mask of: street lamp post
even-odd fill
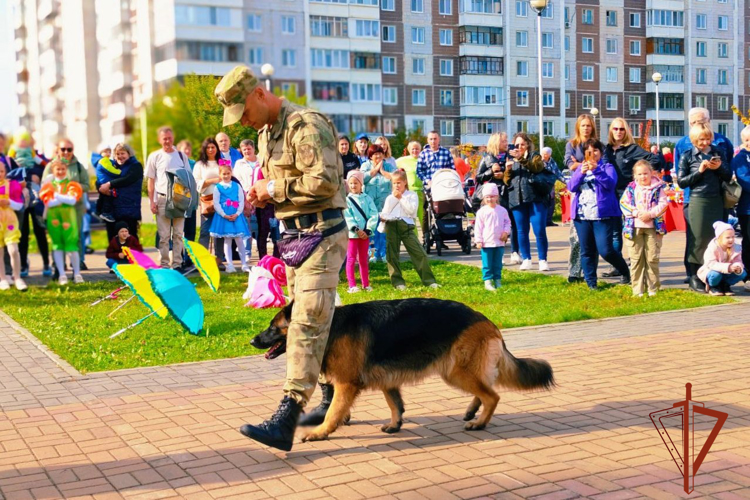
[[[544,147],[543,120],[543,95],[542,72],[542,34],[541,23],[542,13],[548,4],[548,0],[530,0],[530,4],[532,8],[537,14],[537,33],[538,55],[538,86],[539,120],[539,152]]]
[[[590,114],[593,116],[594,120],[594,129],[597,129],[598,129],[597,121],[597,117],[599,113],[599,112],[598,108],[594,107],[593,106],[590,110]],[[597,130],[597,136],[599,132],[598,130]]]
[[[270,63],[266,63],[261,66],[261,72],[265,77],[266,90],[271,93],[271,78],[274,72],[274,67]]]
[[[656,104],[656,129],[657,145],[660,149],[660,134],[659,111],[660,106],[659,97],[659,84],[662,79],[662,75],[658,72],[654,72],[652,76],[652,80],[655,84]]]

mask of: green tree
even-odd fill
[[[388,138],[390,143],[393,156],[396,158],[409,154],[406,150],[407,145],[413,141],[418,141],[423,147],[427,142],[422,130],[420,129],[412,130],[408,132],[403,126],[396,129],[394,136]]]

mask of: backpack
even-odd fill
[[[179,155],[183,162],[182,167],[174,167],[170,165],[166,171],[168,183],[166,204],[165,209],[165,216],[168,218],[183,218],[187,216],[197,208],[199,200],[196,182],[188,166],[189,165],[184,156],[180,151]]]

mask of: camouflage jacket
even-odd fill
[[[333,208],[345,209],[347,205],[345,199],[345,189],[343,181],[343,162],[337,150],[336,132],[333,124],[328,118],[319,112],[296,105],[284,100],[276,122],[272,126],[266,125],[258,134],[258,151],[262,171],[265,178],[274,182],[273,202],[276,208],[276,215],[281,219],[289,218]]]

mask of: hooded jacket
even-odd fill
[[[638,222],[637,218],[641,211],[645,209],[649,212],[652,218],[653,226],[658,234],[665,234],[667,233],[664,215],[668,207],[668,201],[664,190],[665,184],[660,180],[656,176],[652,177],[650,186],[644,188],[640,186],[634,181],[629,184],[625,190],[620,200],[620,207],[625,219],[623,231],[623,236],[628,239],[633,239]]]

